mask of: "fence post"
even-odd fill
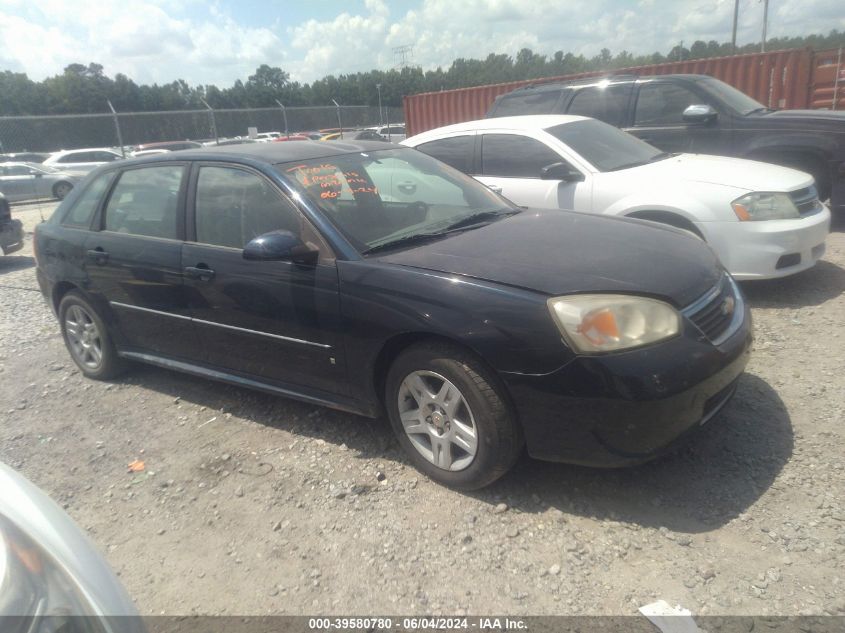
[[[339,137],[342,141],[343,137],[343,128],[341,114],[341,108],[335,99],[331,99],[335,105],[337,110],[337,115],[340,135]]]
[[[290,135],[289,132],[285,106],[277,99],[274,100],[278,104],[282,111],[284,120],[284,130],[287,138],[290,139]]]
[[[121,149],[122,158],[126,159],[126,155],[125,148],[123,143],[121,131],[117,114],[110,100],[107,100],[107,103],[112,113],[117,136],[118,143]]]
[[[200,98],[200,100],[210,113],[210,118],[213,132],[215,140],[215,145],[219,145],[219,140],[214,112],[214,111],[211,107],[204,99]]]

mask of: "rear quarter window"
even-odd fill
[[[463,135],[440,139],[418,145],[416,149],[465,173],[470,173],[472,169],[472,159],[474,144],[474,135]]]

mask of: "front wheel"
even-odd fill
[[[395,360],[388,374],[386,384],[386,406],[391,423],[400,443],[417,469],[436,481],[453,488],[467,490],[477,489],[490,484],[508,471],[522,451],[523,438],[511,408],[493,372],[474,356],[457,347],[441,344],[421,344],[408,349]]]
[[[125,363],[118,355],[105,324],[96,311],[79,292],[72,291],[65,295],[60,302],[58,312],[64,341],[73,360],[85,376],[95,379],[106,380],[119,375],[125,368]]]

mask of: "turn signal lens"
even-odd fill
[[[576,351],[582,353],[598,353],[628,349],[660,341],[676,335],[680,330],[680,314],[671,306],[659,300],[625,295],[574,295],[554,298],[548,301],[549,309],[565,340]]]

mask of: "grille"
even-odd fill
[[[734,284],[725,276],[716,287],[701,299],[689,307],[685,312],[688,317],[710,341],[716,341],[728,331],[734,321],[735,312],[743,310],[741,299],[734,290]]]
[[[789,195],[801,215],[808,215],[821,209],[816,188],[813,185],[790,193]]]

